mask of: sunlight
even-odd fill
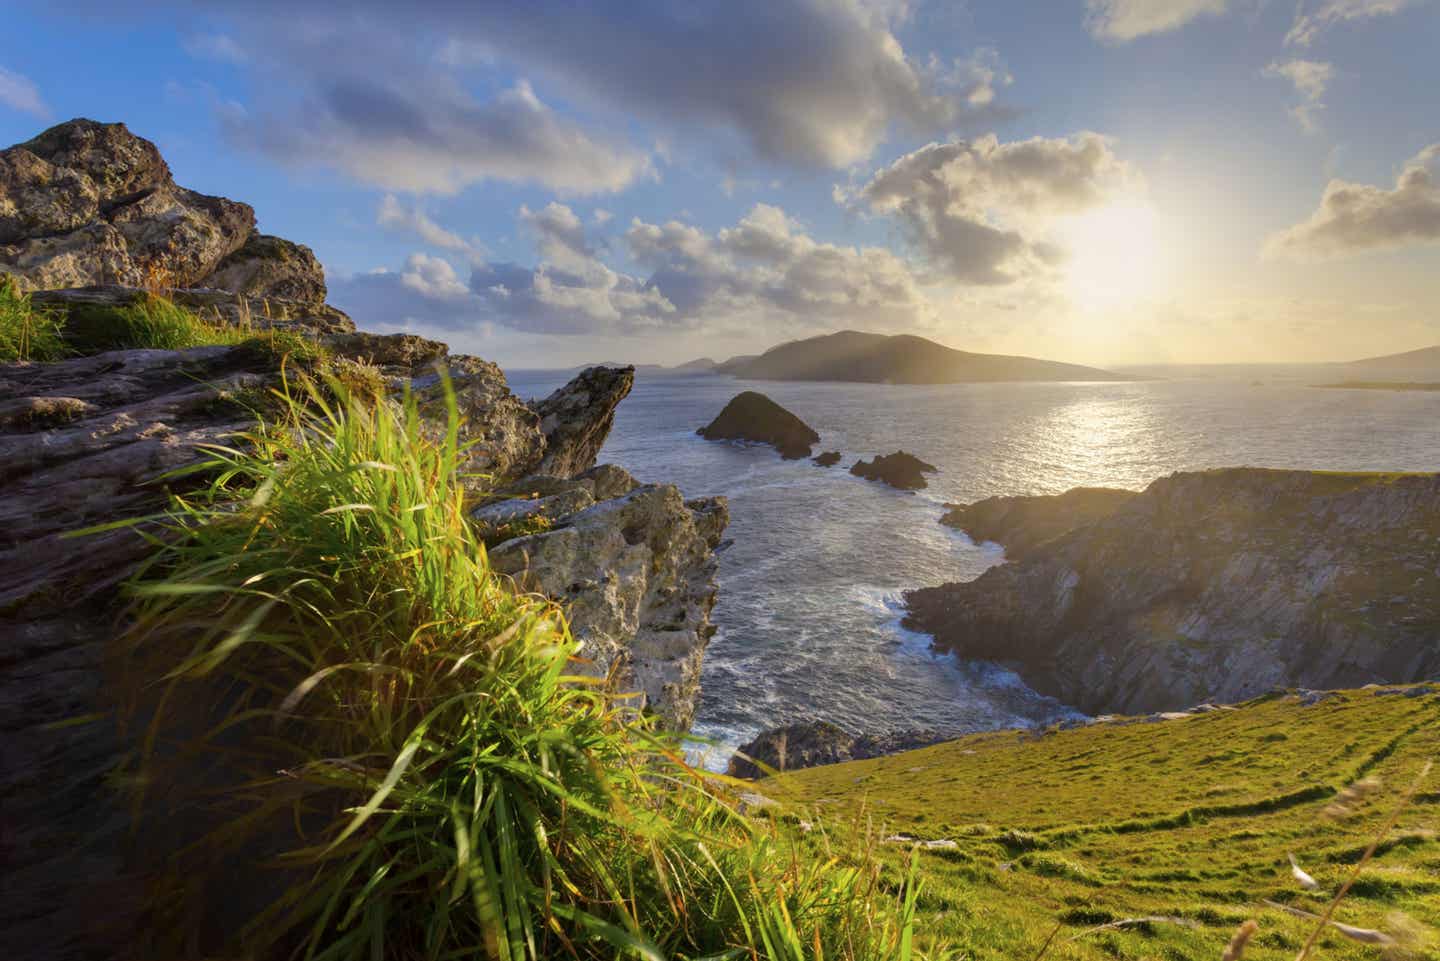
[[[1089,310],[1129,306],[1160,294],[1165,278],[1165,245],[1162,241],[1159,218],[1152,206],[1139,200],[1122,200],[1071,218],[1061,229],[1061,236],[1069,252],[1065,285],[1068,296],[1076,306]]]

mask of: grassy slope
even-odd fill
[[[1326,900],[1301,891],[1289,875],[1289,852],[1332,894],[1426,760],[1440,755],[1440,695],[1412,698],[1355,691],[1304,707],[1293,697],[1260,698],[1238,708],[1158,723],[1106,724],[1042,734],[1011,731],[980,735],[890,757],[789,773],[763,783],[758,790],[798,809],[815,809],[830,823],[852,821],[858,805],[887,829],[926,839],[954,838],[957,849],[924,852],[921,869],[929,884],[921,902],[921,930],[973,948],[975,958],[1032,958],[1058,922],[1063,925],[1046,958],[1217,958],[1236,927],[1249,916],[1262,926],[1246,958],[1293,958],[1309,929],[1308,923],[1256,905],[1264,897],[1321,912]],[[1390,836],[1402,839],[1371,862],[1336,917],[1350,925],[1387,928],[1395,911],[1440,932],[1440,778],[1432,777]],[[1365,776],[1379,777],[1383,786],[1343,819],[1321,815],[1338,790]],[[1093,932],[1069,944],[1059,943],[1094,924],[1149,915],[1184,916],[1197,927],[1155,923],[1146,929]],[[1378,951],[1326,934],[1318,957],[1378,957]],[[1434,942],[1411,956],[1440,958]],[[907,855],[902,845],[887,845],[897,863]]]

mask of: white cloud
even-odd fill
[[[197,59],[210,60],[234,64],[243,64],[249,62],[249,56],[231,35],[220,33],[210,34],[192,34],[183,38],[181,42],[182,49],[189,55]]]
[[[1392,15],[1427,2],[1427,0],[1320,0],[1307,12],[1304,0],[1299,0],[1293,24],[1285,39],[1286,45],[1308,46],[1314,42],[1322,32],[1333,26],[1344,22],[1371,19],[1382,16]]]
[[[1322,99],[1334,74],[1333,64],[1301,59],[1292,59],[1284,62],[1274,61],[1264,69],[1264,76],[1285,79],[1292,83],[1302,102],[1291,108],[1290,113],[1307,132],[1315,132],[1318,128],[1318,117],[1325,107]]]
[[[1410,245],[1440,243],[1440,142],[1427,147],[1405,164],[1392,189],[1334,179],[1327,184],[1318,209],[1306,221],[1270,236],[1264,250],[1268,257],[1305,260],[1331,258],[1365,251]]]
[[[446,79],[368,70],[362,74],[321,78],[317,89],[291,110],[231,113],[221,117],[232,139],[289,163],[335,167],[362,182],[393,190],[449,194],[486,180],[540,184],[562,192],[591,193],[620,190],[650,170],[645,154],[593,134],[543,103],[524,81],[487,101],[479,101]]]
[[[0,66],[0,103],[20,112],[46,119],[51,115],[50,109],[42,97],[36,84],[25,76]]]
[[[376,223],[388,229],[410,231],[432,246],[459,251],[473,251],[474,246],[457,234],[442,227],[418,208],[406,207],[393,195],[386,195],[382,200],[377,211]]]
[[[1093,36],[1108,41],[1125,42],[1147,35],[1175,30],[1203,16],[1213,16],[1225,14],[1228,5],[1227,0],[1086,0],[1086,26]]]
[[[1063,251],[1048,238],[1047,229],[1056,218],[1077,213],[1105,202],[1135,176],[1099,134],[1083,133],[1068,139],[1039,138],[1002,144],[993,134],[970,142],[932,143],[896,160],[855,192],[837,190],[837,200],[898,219],[934,272],[943,279],[964,284],[999,285],[1050,272],[1063,258]]]

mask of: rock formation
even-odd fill
[[[745,391],[735,396],[710,424],[696,431],[699,435],[710,440],[742,440],[768,444],[776,448],[784,459],[798,459],[810,456],[813,445],[819,441],[819,435],[798,417],[759,392]]]
[[[903,451],[897,451],[891,454],[876,457],[869,461],[859,461],[850,468],[850,473],[868,480],[878,480],[898,489],[914,491],[928,487],[923,473],[938,471],[937,467]]]
[[[1073,529],[1108,516],[1138,494],[1132,491],[1103,488],[1076,488],[1059,495],[1044,497],[1011,496],[991,497],[972,504],[946,504],[947,512],[941,517],[941,523],[960,530],[977,543],[992,542],[1004,544],[1007,559],[1022,559],[1039,545]]]
[[[852,735],[832,723],[820,721],[804,721],[765,731],[741,747],[731,760],[727,772],[730,776],[748,779],[767,777],[766,768],[776,771],[793,770],[882,756],[939,743],[944,737],[932,733],[918,731],[887,735]]]
[[[841,453],[838,451],[826,451],[813,458],[813,461],[819,466],[828,468],[838,464],[841,458]]]
[[[934,634],[936,647],[965,656],[1015,662],[1033,687],[1090,713],[1179,710],[1204,701],[1237,702],[1277,687],[1338,688],[1440,677],[1440,474],[1344,474],[1240,468],[1171,475],[1132,496],[1106,495],[1117,507],[1060,535],[1054,508],[1075,519],[1074,497],[1013,499],[1005,521],[988,526],[987,538],[1022,544],[1021,559],[990,569],[975,581],[910,591],[906,626]]]
[[[26,289],[70,288],[106,284],[175,288],[217,288],[250,297],[323,303],[326,293],[323,271],[309,248],[255,232],[255,212],[248,205],[178,187],[154,143],[131,134],[124,124],[75,119],[51,128],[31,140],[0,152],[0,271],[15,275]]]
[[[66,532],[157,511],[176,482],[161,476],[200,457],[195,445],[222,442],[249,426],[280,374],[276,353],[257,346],[271,327],[301,335],[325,349],[337,370],[360,369],[389,391],[411,390],[419,400],[427,431],[444,429],[443,371],[455,390],[470,458],[464,469],[497,493],[476,512],[480,531],[542,511],[550,532],[491,545],[496,564],[525,584],[569,603],[571,625],[597,670],[641,690],[640,704],[678,726],[692,718],[716,590],[713,550],[728,519],[723,499],[685,502],[674,485],[641,486],[617,467],[594,465],[618,406],[633,385],[634,369],[589,369],[533,408],[512,393],[499,367],[418,336],[358,333],[344,313],[324,304],[323,276],[308,248],[255,233],[249,207],[178,189],[154,146],[118,126],[75,120],[0,154],[0,267],[32,287],[83,284],[79,289],[39,290],[33,297],[77,322],[147,296],[133,286],[155,270],[186,284],[165,296],[218,324],[242,326],[263,336],[252,343],[178,350],[116,350],[54,362],[0,364],[0,795],[4,809],[3,854],[8,893],[0,918],[10,952],[18,957],[107,957],[123,954],[137,890],[120,854],[128,820],[106,779],[128,743],[111,719],[106,664],[108,642],[123,619],[117,587],[151,548],[132,528],[66,538]]]

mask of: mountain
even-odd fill
[[[735,358],[716,369],[746,379],[847,381],[854,382],[919,384],[1008,381],[1121,381],[1135,378],[1096,368],[1018,356],[983,354],[957,350],[914,335],[884,335],[851,331],[841,332],[782,344],[755,358]]]
[[[1440,369],[1440,345],[1400,353],[1373,357],[1349,362],[1347,366],[1397,370]]]
[[[702,357],[677,365],[672,369],[681,370],[712,370],[719,366],[717,361],[709,357]]]

